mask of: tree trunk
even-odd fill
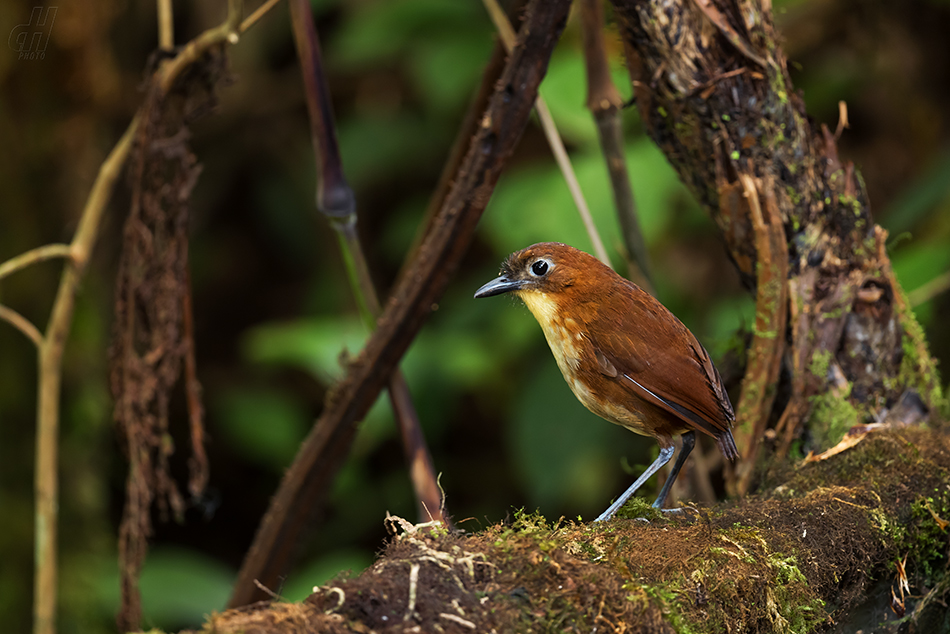
[[[894,275],[885,247],[886,232],[873,223],[864,182],[852,163],[839,160],[835,142],[847,117],[844,109],[837,133],[808,119],[802,97],[791,85],[784,53],[778,45],[769,2],[706,0],[612,0],[627,56],[635,98],[647,131],[720,228],[725,244],[745,283],[756,291],[756,325],[737,413],[737,442],[744,451],[743,469],[733,481],[740,494],[749,489],[751,473],[764,438],[772,439],[778,457],[784,457],[795,440],[803,439],[805,448],[821,451],[835,444],[852,426],[896,418],[903,424],[925,420],[942,400],[939,382],[921,330]],[[775,389],[779,377],[788,389]]]

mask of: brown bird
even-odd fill
[[[669,461],[674,452],[673,434],[681,434],[683,447],[653,506],[660,509],[695,442],[695,429],[714,437],[723,455],[730,460],[739,457],[731,431],[736,416],[719,374],[705,349],[685,326],[657,300],[589,254],[560,243],[539,243],[510,255],[502,266],[501,275],[475,291],[475,299],[511,292],[520,297],[538,321],[566,382],[580,402],[596,415],[639,434],[654,437],[661,447],[658,458],[596,521],[609,520],[654,473]]]

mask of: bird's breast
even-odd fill
[[[646,431],[641,412],[629,398],[619,401],[606,397],[609,392],[602,383],[613,381],[598,370],[593,345],[585,333],[583,324],[573,318],[565,316],[555,299],[542,292],[521,293],[521,297],[540,325],[557,364],[565,380],[576,397],[587,409],[604,419],[644,435],[654,435]]]
[[[580,326],[574,318],[564,316],[556,300],[546,294],[538,292],[522,293],[523,300],[540,325],[560,369],[569,383],[572,381],[571,377],[577,371],[584,353],[585,336]]]

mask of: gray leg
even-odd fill
[[[598,517],[595,521],[604,521],[610,519],[634,494],[645,482],[670,460],[674,452],[675,446],[670,446],[661,449],[658,457],[650,466],[613,504]]]
[[[682,441],[682,449],[674,465],[657,498],[652,506],[658,509],[662,509],[663,504],[672,486],[688,456],[691,452],[695,444],[695,433],[692,431],[687,431],[681,435]]]

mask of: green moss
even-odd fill
[[[924,580],[925,585],[932,586],[945,572],[948,535],[946,526],[940,523],[950,521],[950,497],[946,490],[934,489],[934,495],[918,499],[911,505],[911,513],[915,521],[911,522],[914,529],[904,551],[912,553],[914,567]]]
[[[944,416],[948,416],[948,404],[942,392],[939,375],[934,362],[927,348],[924,332],[912,310],[903,289],[899,287],[894,290],[899,293],[903,301],[898,304],[905,306],[900,315],[900,322],[903,328],[902,343],[903,354],[898,377],[900,385],[915,389],[929,406],[942,412]],[[923,351],[923,358],[920,351]]]
[[[860,413],[848,399],[850,395],[850,384],[843,394],[837,395],[827,392],[810,397],[811,409],[809,427],[814,434],[818,447],[825,449],[833,446],[841,440],[851,427],[857,424],[860,419]]]
[[[801,198],[796,189],[790,185],[787,185],[785,189],[788,196],[792,203],[797,206],[800,202]],[[793,219],[794,223],[797,225],[798,223],[797,219]]]
[[[838,201],[841,205],[850,207],[855,216],[861,216],[863,212],[863,208],[858,200],[854,196],[839,194]]]
[[[826,618],[823,601],[816,596],[807,601],[803,601],[803,592],[807,591],[807,580],[797,565],[797,558],[793,556],[783,556],[772,552],[767,561],[775,576],[773,590],[767,598],[775,606],[768,606],[776,631],[785,631],[804,634],[811,631]]]
[[[823,380],[827,378],[832,356],[831,352],[827,350],[818,350],[813,353],[809,366],[809,371],[817,377]]]
[[[651,521],[663,518],[663,513],[658,509],[654,508],[650,502],[643,498],[634,496],[617,512],[616,517],[621,518],[636,519],[643,518]]]
[[[688,594],[687,590],[677,583],[670,583],[658,585],[641,585],[640,589],[659,604],[670,625],[677,634],[691,634],[706,631],[705,627],[700,630],[695,629],[693,621],[685,617],[680,608],[681,597]]]

